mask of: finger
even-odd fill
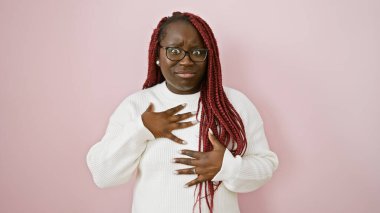
[[[193,158],[198,159],[200,158],[203,153],[204,155],[204,153],[196,151],[190,150],[180,150],[179,152],[184,155],[186,155]]]
[[[172,115],[173,115],[180,111],[181,110],[186,106],[186,103],[179,105],[175,107],[169,109],[163,112],[169,113],[167,114]]]
[[[182,144],[187,144],[187,142],[177,137],[171,133],[169,133],[168,136],[165,137],[177,143]]]
[[[153,103],[150,103],[147,109],[145,110],[148,112],[153,112],[154,111],[154,107]]]
[[[194,116],[195,114],[196,116],[196,112],[187,112],[189,113],[177,114],[170,117],[170,121],[176,122],[181,121]]]
[[[197,176],[199,177],[185,184],[185,187],[190,187],[197,184],[205,181],[205,179],[200,176]]]
[[[219,141],[213,133],[211,129],[209,127],[208,136],[208,137],[211,143],[212,144],[214,149],[217,148],[225,147],[219,142]]]
[[[198,161],[197,159],[187,158],[174,158],[173,161],[173,163],[179,163],[192,166],[198,166],[199,164],[198,165]]]
[[[175,174],[197,174],[197,170],[196,169],[194,173],[195,166],[194,168],[181,169],[177,170],[174,171]]]
[[[170,125],[171,129],[183,129],[197,124],[198,123],[200,122],[196,120],[188,122],[182,122],[174,123]]]

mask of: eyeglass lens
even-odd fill
[[[175,61],[179,61],[183,59],[185,57],[186,53],[187,52],[182,49],[177,47],[168,47],[166,50],[166,54],[168,58],[169,59]],[[188,52],[190,57],[192,61],[197,62],[201,62],[205,60],[207,56],[207,49],[193,49]]]

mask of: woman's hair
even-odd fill
[[[179,21],[184,21],[193,25],[200,34],[208,50],[207,69],[207,73],[202,82],[198,106],[197,115],[201,112],[199,146],[199,151],[207,152],[213,149],[212,145],[208,139],[208,129],[210,128],[221,143],[226,147],[232,147],[230,151],[234,155],[243,155],[247,147],[247,143],[244,126],[241,118],[233,106],[228,99],[223,89],[222,80],[221,68],[218,49],[216,40],[212,31],[208,24],[200,17],[190,13],[175,12],[169,17],[165,17],[160,20],[156,29],[154,29],[151,39],[149,49],[149,56],[148,73],[147,78],[143,86],[143,89],[151,87],[165,80],[160,69],[155,62],[158,57],[158,50],[160,41],[164,38],[166,27],[171,23]],[[206,202],[211,213],[213,212],[213,203],[214,193],[221,183],[213,184],[212,180],[197,184],[196,190],[198,189],[197,199],[194,205],[194,209],[197,203],[201,198],[206,198]],[[201,202],[199,202],[199,210],[201,210]],[[202,196],[203,189],[205,192],[203,197]]]

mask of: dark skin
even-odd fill
[[[198,176],[197,178],[187,183],[186,183],[185,187],[189,187],[205,181],[212,180],[215,176],[220,170],[222,166],[223,159],[224,153],[226,148],[219,142],[217,138],[213,135],[211,130],[209,130],[208,136],[211,143],[213,147],[213,150],[208,152],[201,152],[189,150],[181,150],[181,153],[192,158],[175,158],[174,161],[175,163],[179,163],[191,166],[193,166],[193,168],[176,170],[176,174],[194,174],[193,169],[194,168]]]
[[[192,94],[198,92],[200,89],[201,84],[206,72],[207,62],[193,62],[188,55],[180,61],[172,61],[167,58],[165,48],[160,48],[158,60],[161,71],[166,81],[168,89],[174,93],[179,94]],[[190,24],[183,21],[178,21],[170,24],[166,27],[163,38],[160,43],[161,46],[170,47],[179,47],[188,51],[197,48],[205,48],[203,41],[197,30]],[[181,78],[178,74],[183,72],[195,74],[190,78]]]
[[[187,54],[181,61],[172,61],[168,59],[164,48],[160,48],[158,60],[161,71],[165,78],[168,89],[174,93],[179,94],[192,94],[199,92],[202,81],[206,73],[207,64],[207,60],[203,62],[193,62]],[[181,150],[182,154],[188,156],[185,158],[177,158],[173,159],[173,163],[179,163],[191,166],[193,168],[176,170],[175,172],[180,175],[187,174],[194,174],[194,168],[198,176],[197,178],[185,184],[185,186],[189,187],[205,181],[212,180],[220,170],[222,165],[225,148],[211,132],[209,132],[209,139],[213,146],[213,150],[208,152],[201,152],[190,150]],[[147,109],[142,115],[142,119],[145,126],[156,138],[167,138],[177,143],[185,144],[183,140],[172,134],[172,130],[186,128],[196,124],[198,122],[180,122],[195,115],[193,112],[178,114],[177,113],[186,107],[183,105],[179,105],[170,109],[160,112],[154,112],[154,107],[152,102]],[[177,21],[168,25],[165,30],[165,35],[160,44],[161,46],[174,47],[179,47],[187,51],[197,48],[205,48],[204,43],[198,31],[190,24],[184,21]],[[192,77],[181,77],[180,73],[191,73]]]

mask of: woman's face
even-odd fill
[[[203,41],[199,33],[191,24],[184,21],[177,21],[169,24],[164,30],[164,36],[160,43],[159,60],[161,71],[166,80],[168,89],[174,93],[181,94],[190,94],[199,92],[202,80],[206,72],[207,63],[207,59],[202,62],[195,62],[190,59],[189,55],[186,55],[181,61],[173,61],[168,59],[166,55],[166,49],[163,47],[179,47],[186,51],[197,49],[205,49]]]

